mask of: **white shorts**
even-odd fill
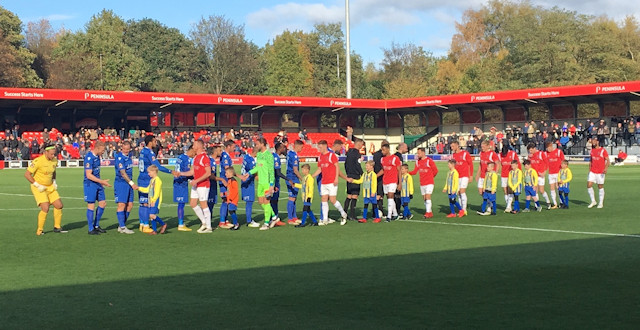
[[[332,197],[337,196],[338,188],[338,186],[333,184],[321,184],[321,196],[327,196],[327,195]]]
[[[591,172],[589,172],[588,177],[588,182],[597,183],[595,184],[601,185],[605,183],[605,174],[598,174]]]
[[[460,178],[459,179],[459,189],[467,189],[469,181],[469,178],[467,177],[462,177]]]
[[[544,186],[545,184],[545,178],[543,177],[539,177],[538,180],[538,186]]]
[[[387,184],[383,185],[383,188],[384,194],[392,193],[396,193],[397,189],[397,184],[395,183],[391,183],[393,184]]]
[[[209,194],[210,188],[208,187],[193,187],[191,188],[190,197],[192,199],[198,199],[198,201],[208,201]]]
[[[420,186],[420,190],[422,195],[430,195],[432,194],[434,189],[434,185],[433,184],[429,184],[429,185]]]
[[[508,186],[508,178],[502,177],[501,178],[501,187],[503,188],[507,188]]]
[[[478,178],[478,188],[480,189],[484,189],[484,178]]]

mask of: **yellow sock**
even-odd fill
[[[53,212],[54,218],[54,227],[57,228],[61,228],[62,213],[62,209],[58,209],[54,208]]]
[[[39,233],[43,231],[44,225],[46,220],[47,214],[41,210],[38,215],[38,229],[37,227],[38,233]]]

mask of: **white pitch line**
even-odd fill
[[[0,195],[10,196],[23,197],[29,197],[33,198],[33,195],[25,194],[20,194],[4,193],[0,193]],[[74,197],[62,197],[61,195],[61,199],[71,199],[84,200],[84,198]]]
[[[423,220],[399,220],[405,222],[426,223],[430,224],[449,225],[456,226],[479,227],[483,228],[504,229],[518,230],[527,231],[550,232],[572,234],[599,236],[628,237],[635,238],[640,238],[640,235],[629,234],[609,233],[598,232],[576,231],[553,229],[537,228],[493,225],[475,224],[464,223],[444,222]]]

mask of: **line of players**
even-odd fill
[[[174,200],[178,205],[178,231],[191,231],[184,222],[184,209],[187,201],[202,223],[198,233],[209,233],[213,231],[211,220],[214,207],[220,197],[220,222],[218,227],[236,230],[240,228],[235,213],[240,199],[246,203],[247,225],[265,230],[287,224],[303,227],[310,225],[325,225],[335,222],[328,217],[330,202],[340,213],[342,226],[349,220],[355,220],[355,208],[361,190],[364,198],[363,216],[358,222],[367,222],[368,205],[372,204],[374,223],[383,219],[382,201],[386,195],[388,211],[386,222],[399,218],[395,197],[400,194],[402,218],[409,219],[413,217],[408,207],[414,191],[412,175],[419,173],[420,189],[425,205],[425,218],[433,217],[431,198],[434,186],[434,179],[438,172],[435,162],[427,156],[424,149],[418,149],[416,165],[413,171],[396,155],[392,154],[388,144],[382,144],[380,161],[367,161],[364,172],[360,164],[362,140],[356,139],[355,146],[348,151],[344,174],[340,169],[337,155],[329,148],[325,140],[318,143],[320,154],[317,171],[311,174],[309,164],[300,166],[297,153],[301,151],[304,142],[296,140],[291,151],[283,144],[275,144],[273,154],[264,138],[258,141],[252,154],[244,155],[241,173],[236,175],[230,155],[236,146],[230,141],[207,152],[202,141],[196,141],[186,154],[180,156],[173,171],[161,165],[152,151],[156,143],[155,136],[146,136],[138,165],[140,173],[136,184],[133,180],[133,162],[130,156],[131,144],[125,141],[120,152],[116,154],[114,192],[120,233],[129,234],[134,232],[125,226],[133,206],[134,191],[139,190],[140,232],[154,234],[162,200],[161,181],[157,176],[158,171],[173,175]],[[572,177],[563,153],[552,144],[548,143],[546,152],[537,150],[533,143],[528,146],[529,155],[522,173],[518,155],[513,151],[504,149],[501,156],[491,150],[489,143],[484,142],[480,155],[480,165],[476,173],[478,191],[483,197],[483,209],[477,213],[484,215],[496,214],[495,195],[497,188],[497,172],[501,177],[501,185],[505,193],[506,212],[518,213],[519,207],[518,194],[524,190],[528,200],[533,199],[538,210],[537,193],[544,197],[550,209],[558,208],[556,193],[560,183],[561,207],[568,207],[569,182]],[[104,150],[104,143],[98,141],[85,158],[84,188],[89,234],[96,235],[107,232],[99,226],[106,204],[104,187],[111,187],[108,181],[100,178],[100,156]],[[466,191],[469,181],[473,179],[473,158],[454,141],[450,146],[453,152],[444,190],[449,196],[452,211],[449,217],[467,215],[467,200]],[[594,138],[587,186],[592,207],[602,208],[604,199],[604,182],[609,163],[607,151]],[[62,208],[55,187],[55,168],[46,168],[49,179],[43,185],[37,182],[38,163],[46,163],[43,159],[25,173],[32,185],[38,206],[53,204],[58,211]],[[281,179],[286,180],[288,189],[287,222],[280,221],[278,207]],[[337,199],[339,178],[347,181],[347,198],[344,205],[351,213],[350,217]],[[264,222],[261,226],[252,218],[256,194],[264,213]],[[311,209],[316,184],[321,200],[320,218],[316,219]],[[296,202],[300,196],[304,205],[303,218],[298,220],[296,213]],[[544,190],[547,171],[551,190],[551,201]],[[41,232],[48,207],[39,216],[38,232]],[[287,171],[282,174],[280,156],[287,156]],[[594,183],[599,187],[599,203],[595,202]],[[57,215],[56,228],[60,231],[60,211]],[[334,148],[342,148],[341,141],[335,141]],[[219,157],[220,176],[216,175]],[[52,196],[36,196],[44,192]],[[161,224],[161,233],[167,228]]]

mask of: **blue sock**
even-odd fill
[[[488,205],[489,209],[490,209],[492,214],[495,214],[496,212],[495,203],[490,201]]]
[[[125,211],[125,223],[129,218],[130,214],[131,213],[127,211],[126,213]]]
[[[569,204],[569,196],[567,192],[565,195],[565,205],[568,206]]]
[[[287,204],[288,217],[290,220],[295,218],[295,202],[289,200]]]
[[[139,206],[139,213],[140,223],[143,225],[149,225],[149,218],[148,211],[148,207],[144,206],[140,205],[142,206]]]
[[[455,213],[455,207],[453,203],[450,203],[450,210],[451,214]]]
[[[520,210],[520,205],[519,200],[514,197],[513,206],[513,208],[514,210],[519,212]]]
[[[455,208],[456,206],[458,210],[462,210],[462,208],[458,201],[456,200],[455,204],[454,202]]]
[[[373,208],[373,217],[375,218],[379,218],[379,209],[377,208],[377,204],[372,204]]]
[[[403,215],[406,217],[408,217],[410,214],[409,206],[407,205],[408,206],[404,206],[404,210]]]
[[[157,223],[159,223],[155,220],[150,220],[151,226],[153,230],[153,231],[157,231]]]
[[[308,213],[307,211],[303,211],[303,213],[301,221],[301,225],[307,224],[306,223],[306,221],[308,217]]]
[[[220,214],[220,221],[221,223],[226,222],[226,219],[228,207],[228,203],[224,202],[221,203]]]
[[[277,216],[279,215],[278,204],[278,200],[272,197],[272,200],[271,198],[270,202],[273,212],[274,215]]]
[[[101,219],[104,212],[104,208],[100,207],[98,207],[96,211],[95,226],[95,227],[99,227],[100,226],[99,223]]]
[[[117,219],[120,227],[124,227],[125,225],[125,212],[123,211],[118,211],[117,214]]]
[[[233,222],[234,225],[237,225],[238,224],[238,220],[237,215],[235,212],[231,214],[231,218]]]
[[[368,211],[368,204],[365,204],[364,208],[363,209],[363,219],[367,219]]]
[[[530,207],[531,200],[526,200],[525,208],[527,209],[531,208]]]
[[[87,209],[86,214],[88,225],[88,231],[92,231],[95,228],[94,223],[94,210]]]
[[[539,201],[536,201],[535,203],[536,207],[540,207],[540,205]]]
[[[248,202],[250,201],[246,202],[246,206],[245,210],[246,214],[246,222],[248,223],[252,222],[252,212],[253,202]]]
[[[309,212],[308,214],[314,224],[318,223],[317,222],[317,220],[314,215],[313,212]]]
[[[177,213],[178,219],[178,223],[180,226],[184,225],[184,211],[185,203],[178,203]]]
[[[161,226],[165,225],[165,222],[159,217],[157,215],[155,221],[161,225]]]
[[[486,212],[487,204],[488,203],[487,199],[484,199],[482,205],[481,209],[483,213]]]

